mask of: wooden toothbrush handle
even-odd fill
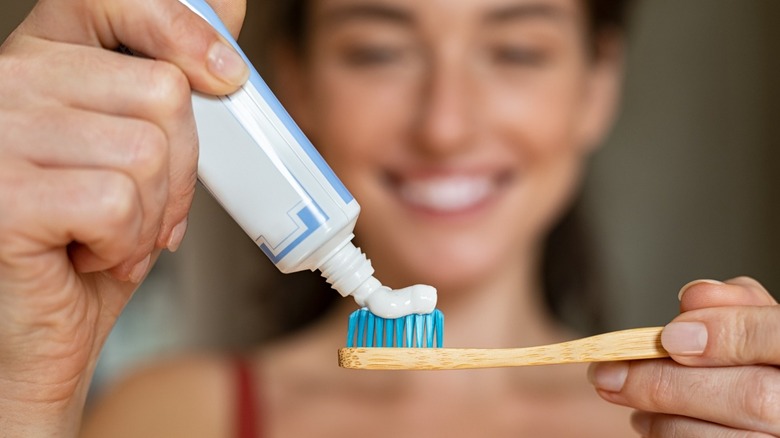
[[[494,349],[411,348],[343,348],[339,350],[339,366],[352,369],[402,370],[431,370],[464,369],[520,366],[641,359],[668,357],[668,353],[661,346],[660,335],[663,327],[652,327],[631,329],[607,333],[562,343],[524,348]]]

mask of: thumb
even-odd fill
[[[220,95],[229,94],[246,81],[250,72],[242,58],[214,28],[178,0],[106,0],[97,2],[85,0],[42,0],[32,11],[27,21],[20,27],[19,32],[44,39],[115,49],[123,45],[154,59],[170,62],[180,68],[188,78],[192,88],[206,93]],[[222,0],[213,2],[222,12],[228,15],[233,29],[237,32],[239,19],[243,18],[243,0]]]

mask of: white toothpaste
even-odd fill
[[[320,270],[328,282],[343,296],[352,295],[359,306],[367,306],[372,313],[385,318],[396,318],[414,313],[430,313],[436,306],[437,292],[432,286],[416,285],[395,291],[383,286],[373,275],[374,271],[369,260],[352,242],[354,227],[361,207],[298,127],[251,64],[216,14],[204,0],[179,0],[214,27],[241,54],[251,71],[250,79],[240,90],[228,96],[214,97],[195,92],[192,99],[200,144],[198,175],[201,182],[279,269],[285,273],[307,270]]]

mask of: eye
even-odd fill
[[[501,65],[514,66],[524,66],[531,67],[543,65],[547,60],[547,55],[543,50],[535,48],[520,46],[501,45],[491,48],[491,57],[494,62]]]
[[[369,45],[358,46],[345,49],[342,55],[343,60],[347,65],[355,67],[367,67],[389,65],[399,62],[403,59],[404,53],[403,48],[391,46]]]

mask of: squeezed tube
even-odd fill
[[[285,274],[305,270],[318,270],[341,296],[352,295],[358,304],[385,318],[395,318],[413,313],[429,313],[435,308],[437,291],[430,286],[418,285],[393,292],[376,279],[370,262],[352,242],[354,227],[361,207],[281,105],[209,5],[204,0],[179,0],[207,21],[229,41],[251,68],[250,79],[240,90],[228,96],[210,96],[195,92],[192,99],[200,144],[198,175],[201,182],[274,264]]]

